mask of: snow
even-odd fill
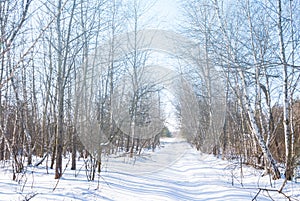
[[[219,159],[211,155],[203,154],[198,152],[182,139],[165,139],[161,144],[160,148],[154,152],[150,151],[144,151],[141,155],[132,158],[111,156],[105,158],[101,175],[96,177],[95,181],[87,181],[83,159],[79,159],[76,171],[70,170],[70,163],[68,158],[64,159],[64,165],[68,164],[62,177],[59,181],[54,179],[54,170],[50,170],[48,175],[45,166],[45,161],[40,167],[27,167],[26,173],[18,175],[18,182],[12,181],[11,166],[7,163],[2,162],[0,166],[0,200],[25,200],[34,195],[30,200],[76,200],[80,201],[91,200],[144,200],[142,201],[161,200],[167,201],[176,200],[251,200],[255,197],[259,190],[258,188],[279,189],[284,180],[271,181],[272,187],[270,185],[270,178],[267,176],[261,177],[261,171],[245,166],[242,167],[243,177],[241,177],[241,169],[238,163],[230,162]],[[272,191],[261,191],[256,199],[261,201],[268,200],[287,200],[283,195]],[[290,195],[295,199],[300,199],[300,185],[294,182],[289,182],[284,191],[285,195]]]

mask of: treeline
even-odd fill
[[[230,1],[204,0],[202,1],[191,1],[182,3],[183,12],[186,17],[181,29],[184,34],[194,40],[202,50],[202,54],[198,59],[198,71],[207,71],[202,78],[205,85],[196,89],[204,91],[198,98],[198,106],[202,112],[199,116],[199,128],[191,141],[195,144],[197,148],[211,153],[220,154],[225,158],[238,158],[244,163],[259,167],[265,168],[267,173],[271,172],[275,179],[280,178],[279,164],[284,164],[286,180],[291,180],[294,174],[294,170],[299,162],[299,81],[300,77],[299,68],[299,31],[300,17],[299,2],[282,0],[270,1],[254,1],[250,0],[234,2]],[[225,92],[223,106],[225,112],[220,114],[211,107],[215,101],[219,101],[214,94],[212,86],[220,82],[214,77],[215,73],[206,69],[216,69],[224,77],[223,87]],[[215,124],[223,120],[223,127],[215,129]],[[207,141],[210,137],[214,135],[213,140]],[[189,128],[183,132],[188,133]]]
[[[128,107],[131,124],[137,123],[141,124],[146,123],[147,119],[140,121],[152,111],[157,109],[157,105],[147,105],[145,100],[153,98],[151,94],[156,94],[160,89],[143,87],[137,76],[144,67],[148,52],[137,51],[137,46],[130,47],[133,52],[129,52],[122,56],[116,56],[116,50],[120,48],[116,36],[133,31],[135,40],[138,30],[143,29],[145,25],[141,19],[152,5],[138,1],[114,1],[58,0],[30,0],[18,1],[2,0],[0,4],[1,33],[0,50],[1,55],[0,90],[0,162],[10,161],[13,169],[13,180],[20,173],[24,171],[26,165],[38,165],[43,161],[33,164],[33,156],[39,156],[43,159],[51,160],[47,165],[55,170],[55,178],[61,178],[63,171],[62,157],[71,154],[71,169],[76,169],[76,161],[78,153],[89,160],[90,179],[94,179],[96,170],[101,171],[101,154],[125,153],[130,155],[139,154],[144,146],[153,150],[159,143],[160,131],[155,132],[146,138],[126,132],[120,129],[120,123],[114,121],[112,115],[112,101],[117,100],[112,95],[121,78],[131,76],[135,86],[130,88],[133,95],[128,101],[132,104]],[[90,153],[89,147],[83,144],[79,134],[80,128],[78,124],[87,117],[94,119],[88,119],[96,122],[94,131],[102,131],[95,134],[103,137],[97,153]],[[83,90],[87,82],[96,90],[92,93],[88,90]],[[91,113],[85,115],[86,110]],[[84,107],[91,104],[90,108]]]
[[[256,139],[251,132],[251,130],[247,124],[249,120],[246,113],[242,113],[238,109],[236,105],[229,106],[230,110],[227,114],[228,116],[223,135],[221,137],[221,146],[223,146],[222,151],[223,151],[222,156],[229,159],[232,158],[236,159],[242,157],[243,163],[251,165],[255,167],[261,168],[265,168],[265,162],[264,158],[263,153]],[[271,152],[278,163],[285,164],[285,143],[283,123],[283,107],[279,105],[274,105],[271,112],[272,116],[271,125],[268,124],[268,116],[263,116],[262,124],[259,125],[259,129],[263,134],[263,130],[267,130],[269,126],[272,126],[272,132],[269,137],[269,140],[267,135],[264,136],[264,140],[267,142]],[[298,163],[300,155],[299,150],[300,145],[299,126],[299,118],[300,103],[298,99],[292,104],[293,110],[293,114],[294,129],[292,138],[293,144],[293,161],[296,167]],[[259,121],[260,117],[256,113],[255,121]]]

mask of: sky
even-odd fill
[[[141,11],[141,15],[140,22],[141,24],[139,29],[150,29],[165,30],[178,33],[181,15],[180,4],[182,3],[178,0],[142,0],[139,5],[143,11]],[[178,131],[180,123],[176,114],[177,112],[174,104],[176,101],[176,96],[175,91],[172,91],[172,89],[166,89],[163,93],[162,104],[162,108],[165,116],[165,124],[170,130],[174,132]],[[159,66],[173,70],[174,72],[178,72],[181,66],[178,62],[183,63],[180,61],[178,61],[177,55],[168,54],[166,51],[161,51],[163,52],[153,50],[155,51],[150,53],[151,57],[147,59],[147,66]]]
[[[177,0],[151,0],[156,3],[154,4],[146,15],[153,16],[154,20],[153,21],[150,28],[155,28],[159,29],[176,31],[178,29],[179,17],[178,17],[180,12],[179,3]],[[169,131],[175,132],[178,128],[178,121],[175,114],[175,108],[173,104],[174,98],[175,98],[171,91],[165,90],[164,93],[169,95],[163,97],[163,103],[164,111],[166,119],[165,122],[166,126],[171,130]],[[165,67],[165,65],[171,66],[170,59],[168,55],[164,54],[156,55],[156,64],[161,65]]]
[[[167,30],[176,30],[177,24],[178,24],[179,6],[179,2],[176,0],[151,0],[155,3],[149,12],[149,15],[154,15],[155,20],[153,23],[154,26],[157,26],[157,22],[159,28]]]

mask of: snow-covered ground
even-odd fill
[[[241,177],[241,169],[238,164],[221,160],[209,155],[199,153],[183,140],[179,139],[170,139],[162,141],[160,148],[154,152],[143,152],[141,156],[132,158],[116,157],[111,157],[104,160],[101,176],[96,178],[95,181],[88,182],[86,178],[83,160],[79,160],[77,165],[78,170],[72,172],[68,166],[62,178],[58,183],[54,178],[54,171],[50,169],[47,175],[44,162],[40,167],[28,167],[26,173],[18,176],[19,182],[12,181],[10,166],[2,164],[0,164],[0,200],[25,200],[32,197],[30,200],[79,200],[83,201],[88,200],[150,200],[190,200],[252,200],[257,194],[256,200],[288,200],[284,196],[274,191],[266,191],[262,190],[257,196],[260,188],[277,189],[281,186],[283,180],[272,181],[273,188],[270,185],[270,180],[268,176],[264,177],[260,177],[261,172],[252,168],[243,166],[243,177]],[[283,193],[289,196],[291,195],[293,200],[300,199],[300,185],[293,182],[289,182]],[[65,159],[64,166],[69,159]]]

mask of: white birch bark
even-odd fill
[[[259,145],[263,152],[265,157],[269,162],[270,164],[274,175],[273,176],[274,179],[279,179],[280,177],[280,173],[277,166],[276,162],[272,155],[272,154],[267,146],[262,134],[261,134],[255,118],[254,112],[251,106],[251,103],[249,99],[249,93],[246,85],[245,78],[244,74],[240,68],[239,72],[242,82],[242,84],[244,92],[244,101],[246,108],[247,113],[250,121],[251,129],[252,132],[256,137],[258,141]]]
[[[292,168],[292,157],[291,140],[290,119],[289,120],[290,114],[290,106],[289,91],[288,72],[288,68],[287,61],[285,53],[285,45],[283,33],[282,14],[282,9],[281,0],[277,0],[278,6],[278,33],[279,39],[280,53],[280,57],[282,64],[282,76],[283,104],[283,121],[285,140],[285,159],[286,171],[285,173],[286,179],[291,180],[292,178],[293,173]]]
[[[273,157],[271,152],[267,146],[262,134],[259,129],[258,124],[256,121],[254,111],[251,105],[251,101],[249,97],[249,94],[244,73],[240,66],[238,66],[238,72],[241,79],[243,91],[243,96],[246,112],[249,118],[251,129],[251,131],[254,135],[258,141],[260,148],[261,148],[265,158],[267,159],[271,166],[274,175],[273,176],[274,179],[279,179],[280,177],[280,173],[277,166],[275,159]],[[215,0],[214,3],[216,7],[216,13],[218,17],[222,34],[223,34],[230,52],[228,53],[233,57],[233,61],[235,61],[235,55],[232,53],[236,51],[235,50],[233,46],[231,45],[231,41],[228,35],[226,28],[226,24],[223,19],[221,13],[218,0]]]

